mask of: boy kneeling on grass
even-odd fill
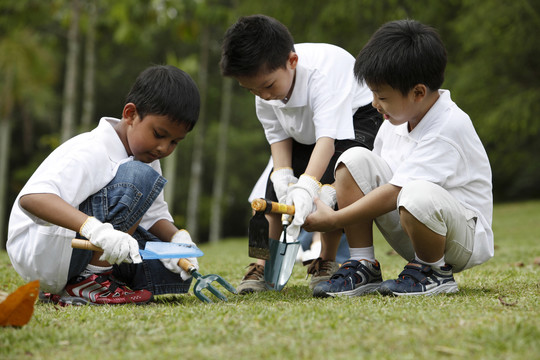
[[[166,181],[161,175],[160,159],[170,155],[178,144],[193,128],[198,118],[200,105],[199,92],[193,80],[184,72],[172,66],[153,66],[140,73],[127,97],[121,119],[102,118],[95,130],[77,136],[65,142],[48,156],[28,181],[16,199],[9,221],[7,250],[15,270],[26,280],[40,280],[40,299],[62,304],[110,304],[147,303],[155,295],[170,293],[187,293],[192,278],[177,265],[178,259],[142,260],[138,251],[149,241],[159,241],[192,244],[189,233],[175,227],[162,191]],[[104,251],[96,252],[70,248],[73,237],[84,237]],[[197,258],[189,258],[191,262],[197,267]]]
[[[447,58],[444,46],[435,30],[411,19],[386,23],[372,37],[357,57],[354,71],[358,80],[367,84],[374,96],[373,106],[386,118],[376,137],[373,151],[357,147],[347,150],[337,161],[335,171],[336,187],[339,210],[335,212],[320,200],[316,200],[317,210],[307,217],[304,226],[307,231],[329,231],[343,227],[349,243],[351,258],[327,281],[319,284],[314,290],[314,296],[356,296],[375,291],[388,295],[426,295],[457,292],[458,288],[452,274],[483,263],[494,255],[493,235],[491,227],[493,210],[491,172],[488,157],[469,117],[452,101],[448,90],[438,90],[443,82]],[[381,268],[374,255],[372,227],[373,221],[396,252],[409,262],[396,280],[382,281]]]

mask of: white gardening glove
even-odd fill
[[[321,187],[319,194],[319,198],[327,205],[333,209],[337,203],[337,199],[336,190],[334,186],[327,184],[326,184]]]
[[[79,233],[90,241],[94,245],[103,249],[103,255],[101,255],[100,260],[106,261],[112,264],[114,263],[119,264],[123,262],[134,263],[141,263],[142,259],[139,253],[139,249],[138,242],[133,237],[126,233],[113,228],[112,224],[108,223],[103,223],[94,217],[89,217],[82,226]]]
[[[160,259],[163,264],[169,271],[180,274],[181,278],[185,281],[192,277],[191,275],[181,268],[178,264],[179,258],[168,258],[164,259]],[[170,243],[175,243],[191,245],[195,245],[190,236],[189,232],[183,229],[176,232],[171,239]],[[199,266],[197,258],[194,257],[186,259],[198,270]]]
[[[295,239],[298,238],[301,228],[307,216],[315,210],[314,199],[318,197],[321,186],[320,182],[310,175],[302,174],[296,184],[289,187],[288,194],[285,203],[288,205],[295,205],[295,214],[292,222],[287,229],[287,235]]]
[[[297,183],[298,179],[294,175],[292,168],[279,168],[274,170],[270,176],[275,191],[279,202],[284,203],[286,199],[287,195],[287,191],[290,185]]]

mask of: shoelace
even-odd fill
[[[324,272],[328,273],[331,271],[332,267],[332,261],[328,260],[322,260],[322,258],[317,258],[310,264],[307,270],[307,274],[310,275],[315,275]]]
[[[262,277],[264,276],[264,267],[261,265],[254,263],[252,263],[248,265],[250,269],[246,275],[245,274],[244,280],[258,280]]]

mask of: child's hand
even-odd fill
[[[304,174],[300,176],[300,177],[297,183],[289,188],[286,200],[286,204],[295,206],[295,212],[293,220],[291,224],[287,229],[287,234],[297,240],[302,226],[306,218],[314,209],[313,201],[318,196],[321,185],[314,177]]]
[[[305,219],[303,228],[309,232],[317,231],[324,232],[328,232],[336,229],[337,228],[334,224],[333,220],[335,211],[326,204],[320,199],[315,199],[316,210],[312,213]]]
[[[327,205],[332,208],[334,208],[336,203],[337,203],[337,199],[336,190],[334,186],[327,184],[326,184],[321,187],[321,189],[319,193],[319,198]]]
[[[163,264],[169,271],[180,274],[181,278],[185,281],[192,277],[191,275],[182,269],[178,264],[179,259],[178,258],[174,259],[160,259]],[[171,243],[178,243],[191,245],[195,245],[190,236],[189,232],[186,230],[180,230],[175,233],[171,239]],[[198,271],[199,267],[197,258],[186,258]]]
[[[103,249],[103,255],[101,255],[100,260],[118,264],[125,262],[141,263],[142,259],[140,256],[138,243],[133,237],[126,233],[114,229],[110,223],[102,223],[94,217],[89,217],[80,229],[80,234],[87,238],[93,244]]]
[[[294,175],[292,168],[279,168],[274,170],[270,176],[275,191],[279,202],[284,203],[286,199],[289,186],[298,182],[298,179]]]

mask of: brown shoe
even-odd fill
[[[311,275],[309,286],[312,291],[316,285],[321,282],[329,280],[332,275],[339,269],[339,265],[335,261],[329,260],[323,260],[319,257],[311,262],[307,270],[307,276]]]
[[[246,274],[243,278],[240,284],[237,288],[238,294],[246,294],[248,293],[265,291],[267,290],[264,278],[264,266],[256,263],[252,263],[248,265],[248,270]]]

